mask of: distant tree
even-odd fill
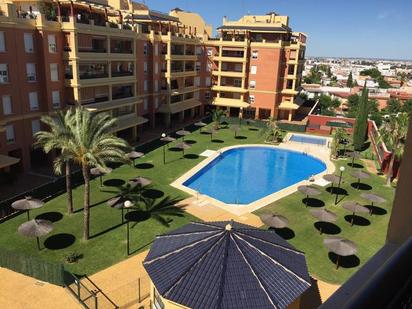
[[[402,86],[408,81],[408,77],[407,73],[403,72],[401,72],[397,74],[399,81],[400,79],[401,85]]]
[[[385,109],[385,112],[389,114],[396,114],[400,112],[401,112],[401,104],[399,100],[397,99],[390,99],[389,101],[388,99],[387,105]]]
[[[339,156],[339,150],[341,142],[347,139],[347,134],[344,128],[338,128],[334,131],[333,140],[333,149],[332,153],[334,154],[335,158],[338,158]]]
[[[222,109],[216,108],[218,109],[213,110],[212,115],[212,119],[214,123],[214,127],[215,129],[219,129],[223,118],[224,117],[226,116],[226,111]]]
[[[261,130],[260,134],[264,137],[266,142],[271,143],[277,143],[281,142],[283,138],[283,134],[281,129],[278,127],[277,122],[274,118],[269,118],[267,123],[265,127]]]
[[[359,151],[363,149],[366,139],[368,126],[368,114],[369,110],[368,103],[368,90],[365,83],[360,99],[357,113],[356,122],[353,134],[353,143],[355,150]]]
[[[323,115],[332,116],[336,115],[335,109],[339,107],[341,103],[339,99],[336,98],[332,99],[329,95],[323,94],[319,96],[319,100],[320,114]]]
[[[407,113],[402,113],[398,115],[391,115],[387,122],[386,121],[380,131],[382,140],[384,141],[389,150],[391,150],[393,155],[391,156],[390,161],[388,167],[388,171],[386,184],[389,186],[392,179],[393,167],[395,159],[401,160],[403,155],[404,150],[404,146],[408,130],[409,116]]]
[[[309,74],[306,77],[305,75],[304,82],[307,84],[320,84],[322,76],[322,74],[318,66],[314,65],[310,70]]]
[[[370,69],[364,70],[360,72],[360,75],[365,76],[370,76],[374,81],[378,83],[380,88],[386,88],[384,89],[390,88],[390,84],[386,81],[385,82],[384,78],[381,73],[377,68],[374,68]]]
[[[407,114],[411,116],[412,114],[412,99],[408,99],[410,100],[405,101],[401,108],[401,112],[407,113]]]
[[[329,67],[328,65],[327,71],[328,72],[326,72],[328,77],[331,78],[333,75],[331,69],[330,65]]]
[[[356,118],[360,98],[358,94],[352,94],[354,95],[350,95],[347,100],[348,111],[346,112],[346,116],[350,118]]]
[[[353,79],[352,72],[350,72],[347,80],[346,86],[350,88],[354,87],[353,86]]]

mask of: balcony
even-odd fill
[[[133,89],[134,88],[130,85],[126,86],[113,86],[112,92],[113,92],[112,96],[112,100],[116,100],[120,99],[129,98],[134,96]]]
[[[111,75],[112,77],[116,77],[129,76],[133,76],[133,71],[117,71],[113,72],[112,70]]]
[[[133,54],[133,47],[132,41],[127,40],[121,40],[111,39],[111,50],[110,48],[111,53],[128,54]]]
[[[243,88],[232,85],[224,85],[218,86],[220,85],[216,85],[212,86],[212,88],[213,91],[218,91],[233,92],[244,93],[248,91],[248,90]]]
[[[241,78],[244,77],[245,74],[241,71],[225,71],[221,70],[223,71],[212,71],[212,75],[216,76],[231,77]]]
[[[213,99],[212,104],[217,106],[232,107],[241,108],[245,108],[249,107],[250,104],[240,99],[228,98],[217,97]]]

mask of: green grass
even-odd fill
[[[31,212],[31,218],[43,213],[56,212],[62,214],[62,218],[54,223],[54,229],[51,234],[42,238],[42,244],[48,237],[59,234],[69,234],[65,237],[60,237],[53,244],[57,243],[63,245],[62,239],[75,238],[74,244],[62,249],[50,249],[46,248],[38,252],[35,239],[25,238],[17,233],[17,229],[20,224],[26,221],[26,214],[22,214],[0,224],[0,246],[12,250],[39,257],[52,262],[64,262],[66,256],[75,251],[84,257],[74,264],[64,264],[67,269],[77,274],[91,274],[108,267],[128,257],[126,251],[126,226],[121,224],[121,211],[107,206],[106,201],[115,195],[116,188],[107,186],[100,188],[99,179],[95,179],[91,183],[91,239],[85,243],[82,239],[82,233],[83,215],[82,211],[83,185],[73,189],[73,196],[76,213],[70,216],[66,215],[66,194],[62,194],[50,201],[42,208]],[[170,186],[171,182],[204,159],[203,157],[188,159],[182,157],[182,152],[167,151],[167,164],[163,166],[163,149],[160,147],[146,154],[143,158],[136,160],[137,169],[127,165],[116,169],[109,175],[104,177],[104,181],[111,179],[127,180],[132,177],[143,176],[151,179],[154,183],[149,188],[163,192],[164,196],[158,199],[166,197],[183,199],[189,195]],[[223,129],[213,136],[218,142],[211,142],[209,135],[200,134],[198,130],[186,137],[186,141],[195,141],[191,149],[187,150],[185,154],[199,154],[207,149],[217,149],[230,145],[248,143],[259,143],[261,139],[258,131],[252,131],[243,126],[238,135],[246,136],[246,139],[234,139],[234,132],[229,129]],[[169,228],[165,227],[152,218],[138,223],[131,230],[131,251],[135,253],[143,251],[149,247],[155,236],[177,228],[193,220],[200,220],[186,213],[184,217],[173,217]],[[154,168],[143,168],[145,163],[152,164]]]
[[[66,197],[65,193],[50,201],[42,208],[32,212],[31,217],[44,213],[53,212],[61,213],[63,217],[54,224],[55,228],[51,235],[44,237],[41,242],[53,235],[64,233],[75,237],[74,243],[63,249],[47,249],[37,252],[35,239],[27,239],[17,233],[18,226],[26,220],[26,215],[22,214],[0,224],[0,248],[2,247],[32,255],[54,262],[64,262],[64,257],[75,251],[84,257],[76,264],[65,264],[67,269],[77,274],[91,274],[108,267],[128,257],[126,253],[126,226],[121,224],[120,210],[112,209],[105,202],[115,194],[115,188],[107,186],[100,188],[98,178],[91,183],[91,226],[92,238],[86,242],[82,242],[82,206],[83,186],[74,189],[74,204],[77,211],[74,215],[66,216]],[[313,226],[315,219],[310,216],[309,209],[304,207],[301,194],[295,193],[256,212],[261,213],[269,210],[285,215],[290,221],[290,228],[295,232],[295,237],[290,239],[290,243],[305,252],[310,272],[316,277],[329,282],[342,283],[360,267],[334,269],[334,264],[329,260],[327,251],[324,247],[322,241],[325,236],[318,233]],[[168,185],[188,170],[203,160],[203,157],[183,158],[181,152],[167,151],[167,164],[163,166],[163,148],[161,147],[147,153],[144,157],[136,161],[137,169],[127,165],[116,169],[103,180],[115,179],[126,180],[133,177],[144,176],[153,180],[152,189],[164,192],[164,197],[184,199],[189,195]],[[373,187],[372,191],[376,192],[386,197],[388,202],[381,207],[388,211],[385,215],[364,216],[372,223],[368,226],[351,226],[343,219],[348,213],[339,207],[332,206],[334,197],[325,192],[319,197],[327,207],[339,215],[339,219],[336,223],[342,230],[338,235],[348,238],[358,243],[360,266],[384,244],[393,196],[393,189],[384,187],[384,178],[373,176],[367,183]],[[229,145],[263,143],[259,132],[250,130],[243,126],[239,135],[247,137],[243,139],[234,139],[234,132],[229,129],[222,129],[214,136],[215,142],[210,142],[210,136],[201,134],[197,131],[186,137],[186,141],[194,141],[192,148],[186,151],[187,154],[199,154],[207,149],[219,149]],[[165,227],[151,218],[140,222],[131,229],[131,250],[133,254],[148,249],[155,236],[177,228],[197,218],[187,214],[183,217],[174,217],[169,228]],[[354,180],[347,174],[350,169],[348,166],[343,187],[349,194],[345,199],[363,201],[359,196],[360,192],[351,188],[350,183]],[[338,165],[345,165],[347,161],[339,160]]]
[[[336,163],[337,171],[341,165],[346,169],[343,174],[344,182],[341,187],[347,191],[347,196],[340,196],[340,200],[337,206],[334,205],[335,196],[326,191],[324,187],[317,187],[323,192],[317,198],[323,202],[327,208],[338,215],[338,220],[334,223],[338,228],[335,235],[347,238],[355,242],[358,247],[357,257],[359,262],[351,258],[342,260],[345,265],[336,270],[334,261],[329,258],[328,251],[323,244],[323,239],[329,235],[325,234],[320,235],[314,224],[317,220],[309,212],[310,206],[306,208],[302,201],[304,197],[299,191],[254,212],[258,215],[269,212],[284,215],[289,219],[289,228],[293,231],[294,237],[288,240],[294,246],[305,253],[310,273],[317,278],[332,283],[340,284],[345,281],[355,272],[375,253],[382,247],[385,242],[387,227],[391,211],[394,193],[394,189],[384,186],[385,178],[375,175],[363,182],[371,186],[372,190],[357,190],[350,185],[357,181],[349,175],[352,168],[347,165],[349,161],[341,159]],[[387,213],[380,215],[359,214],[371,223],[365,226],[355,225],[351,227],[349,222],[345,220],[345,216],[352,215],[341,206],[344,201],[355,200],[364,205],[370,204],[359,195],[364,192],[374,192],[388,199],[386,203],[378,206]]]

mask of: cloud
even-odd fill
[[[381,12],[377,15],[377,19],[382,20],[387,18],[390,14],[388,11],[384,11],[386,12]]]

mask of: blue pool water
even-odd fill
[[[322,138],[313,137],[300,135],[293,134],[290,138],[289,140],[292,141],[296,142],[313,144],[320,145],[325,145],[326,143],[326,139]]]
[[[233,204],[248,204],[296,183],[307,179],[312,175],[318,174],[326,169],[326,165],[321,161],[313,157],[294,151],[268,147],[239,147],[224,152],[185,182],[182,184],[192,189],[226,203]]]

